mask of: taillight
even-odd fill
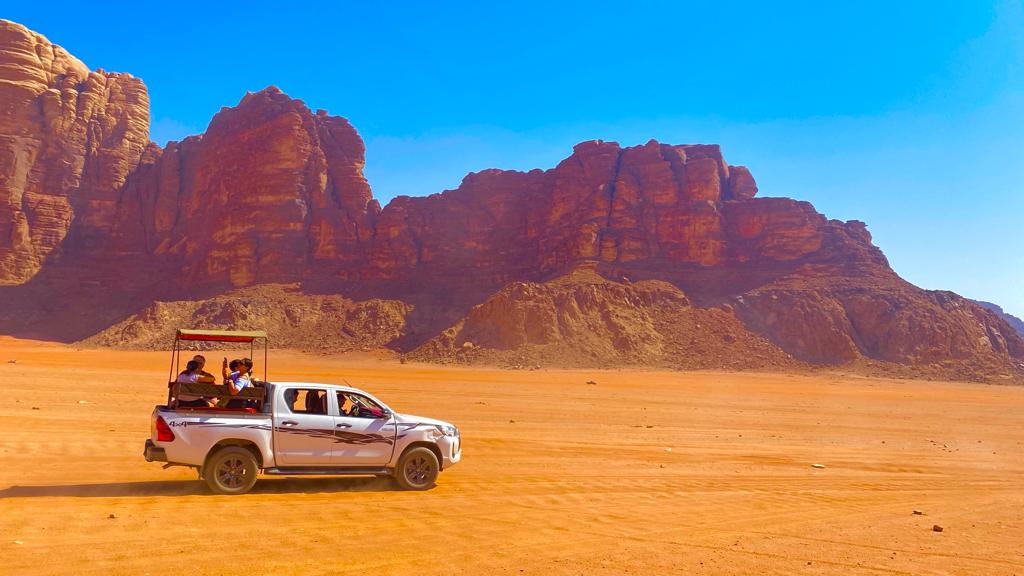
[[[174,434],[162,416],[158,416],[156,420],[157,441],[168,442],[176,440]]]

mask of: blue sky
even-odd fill
[[[202,131],[219,107],[236,104],[244,93],[273,84],[307,104],[349,118],[367,141],[367,176],[382,203],[399,194],[422,195],[456,187],[466,173],[492,167],[514,169],[549,168],[570,153],[573,143],[598,138],[633,146],[652,138],[671,143],[720,143],[730,163],[750,166],[763,195],[806,199],[831,218],[864,220],[897,272],[922,287],[950,289],[969,297],[993,301],[1024,317],[1024,9],[1020,0],[963,2],[812,2],[798,3],[738,2],[530,3],[392,3],[380,8],[367,3],[224,4],[183,2],[102,7],[94,3],[14,2],[1,15],[41,32],[95,68],[128,72],[143,78],[151,91],[153,139],[161,143]]]

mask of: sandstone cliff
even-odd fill
[[[123,184],[137,165],[149,138],[149,105],[147,91],[142,81],[129,75],[93,71],[58,46],[22,26],[0,20],[0,205],[0,284],[20,284],[37,274],[48,254],[62,246],[74,219],[78,230],[76,241],[87,245],[113,220]]]
[[[924,291],[897,277],[861,222],[828,220],[805,201],[760,196],[750,170],[728,164],[717,146],[650,143],[631,147],[600,141],[583,142],[553,169],[524,172],[492,170],[469,174],[456,189],[425,197],[398,197],[381,209],[363,175],[364,144],[347,120],[313,110],[271,86],[214,115],[206,132],[162,148],[148,141],[148,100],[144,84],[130,75],[92,72],[62,49],[16,23],[0,23],[0,283],[0,330],[10,333],[108,344],[156,346],[173,326],[198,323],[226,327],[269,325],[287,336],[281,341],[323,348],[385,346],[425,358],[512,362],[514,358],[598,364],[633,363],[685,366],[782,366],[797,362],[851,365],[866,361],[912,366],[983,365],[988,374],[1010,377],[1024,369],[1024,339],[998,315],[952,293]],[[358,322],[365,314],[381,322]]]
[[[984,308],[992,311],[998,316],[1004,320],[1024,338],[1024,320],[1018,317],[1004,311],[1003,308],[996,304],[984,301],[972,300],[972,302]]]

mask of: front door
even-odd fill
[[[305,387],[289,387],[280,392],[274,406],[278,407],[274,421],[274,443],[275,459],[278,466],[328,467],[332,465],[332,454],[335,448],[335,419],[328,411],[328,392],[327,388]]]
[[[391,459],[395,443],[396,429],[393,416],[387,413],[373,400],[361,394],[339,390],[336,394],[338,415],[334,419],[337,442],[334,447],[333,458],[333,466],[356,467],[384,467]]]

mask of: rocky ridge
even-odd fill
[[[426,359],[656,365],[725,366],[730,354],[744,366],[881,363],[948,368],[973,363],[1002,379],[1024,369],[1024,339],[998,315],[952,293],[921,290],[896,276],[862,222],[829,220],[805,201],[761,197],[749,169],[727,164],[718,146],[649,143],[631,147],[600,141],[582,142],[556,168],[525,172],[490,170],[469,174],[458,188],[425,197],[398,197],[381,209],[362,173],[365,145],[347,120],[310,109],[271,86],[214,115],[206,132],[162,148],[148,141],[148,97],[143,82],[128,75],[92,72],[61,48],[17,24],[0,22],[0,120],[0,286],[0,329],[7,333],[115,345],[159,347],[173,326],[195,324],[235,327],[268,326],[286,336],[277,340],[322,349],[385,346]]]
[[[972,302],[986,309],[993,311],[998,316],[1007,322],[1010,326],[1016,330],[1018,334],[1024,337],[1024,320],[1018,317],[1004,311],[1003,308],[996,304],[984,301],[972,300]]]

